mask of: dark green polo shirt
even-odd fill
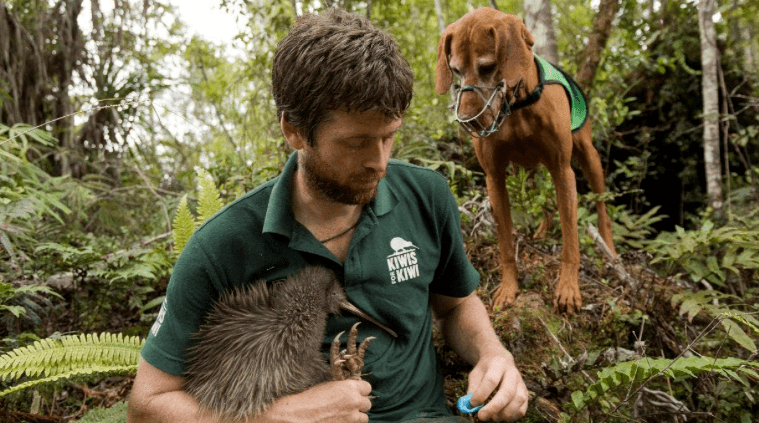
[[[162,308],[142,351],[143,358],[158,369],[180,376],[184,368],[184,353],[212,303],[223,290],[246,284],[281,279],[308,265],[321,265],[334,270],[343,283],[350,301],[399,334],[395,339],[369,322],[363,322],[359,329],[359,340],[367,336],[376,336],[365,357],[367,381],[372,384],[374,398],[370,416],[371,422],[395,422],[417,418],[449,415],[443,396],[442,381],[431,339],[432,320],[428,295],[435,293],[453,297],[467,297],[478,284],[479,276],[464,253],[457,205],[444,178],[434,171],[394,160],[390,161],[386,178],[380,182],[377,197],[366,208],[351,241],[345,263],[341,262],[292,217],[290,191],[293,174],[297,166],[296,153],[291,156],[280,176],[248,193],[219,212],[195,232],[176,263]],[[334,335],[349,328],[358,318],[345,311],[341,316],[330,316],[322,349],[326,354]]]

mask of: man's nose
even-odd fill
[[[388,139],[378,139],[371,142],[371,146],[367,149],[363,164],[365,168],[370,169],[376,172],[384,172],[386,169],[388,164],[393,143],[393,138]]]

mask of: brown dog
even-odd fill
[[[515,249],[512,237],[512,224],[509,199],[505,184],[507,163],[513,162],[526,167],[546,166],[555,184],[563,241],[560,276],[554,296],[554,304],[559,311],[571,313],[581,305],[578,275],[580,262],[577,223],[577,199],[575,174],[571,166],[572,157],[577,158],[594,192],[601,194],[605,189],[603,169],[597,152],[592,144],[590,122],[585,122],[573,131],[571,115],[573,111],[565,89],[559,84],[542,84],[544,74],[532,52],[534,39],[520,18],[491,9],[478,9],[467,14],[447,28],[442,35],[437,52],[437,92],[442,95],[450,89],[454,75],[461,82],[455,86],[457,119],[472,134],[477,157],[486,174],[486,185],[497,227],[502,276],[502,281],[494,297],[494,306],[513,304],[518,290]],[[600,234],[615,256],[611,227],[604,202],[598,201],[596,205]]]

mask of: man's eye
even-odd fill
[[[362,140],[351,140],[346,143],[346,146],[351,149],[359,149],[364,146],[364,141]]]

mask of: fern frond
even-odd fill
[[[220,198],[220,194],[211,176],[202,169],[199,173],[199,178],[200,190],[198,195],[197,224],[200,225],[212,216],[224,206]]]
[[[11,381],[25,376],[34,379],[12,387],[0,393],[0,397],[36,385],[74,376],[108,372],[131,372],[136,371],[143,340],[136,336],[125,336],[121,334],[101,333],[99,336],[95,334],[82,334],[43,339],[29,346],[18,348],[0,356],[0,380]]]
[[[743,373],[753,378],[757,375],[753,369],[759,369],[759,363],[735,358],[718,359],[705,357],[692,356],[686,358],[670,359],[642,358],[637,360],[625,362],[598,371],[598,380],[587,388],[586,392],[576,391],[572,393],[572,402],[576,410],[582,409],[588,402],[592,401],[621,386],[628,386],[633,383],[644,383],[651,379],[661,375],[673,378],[680,377],[695,377],[704,372],[716,372],[745,385],[747,381],[738,372]]]
[[[122,374],[135,373],[139,364],[124,366],[91,366],[87,368],[82,368],[53,376],[28,381],[11,387],[3,391],[0,391],[0,398],[20,391],[47,383],[53,382],[78,376],[82,376],[96,374]]]
[[[173,249],[176,257],[178,258],[194,231],[195,227],[195,222],[187,204],[187,196],[185,195],[181,200],[178,206],[176,214],[173,223],[174,244]]]

